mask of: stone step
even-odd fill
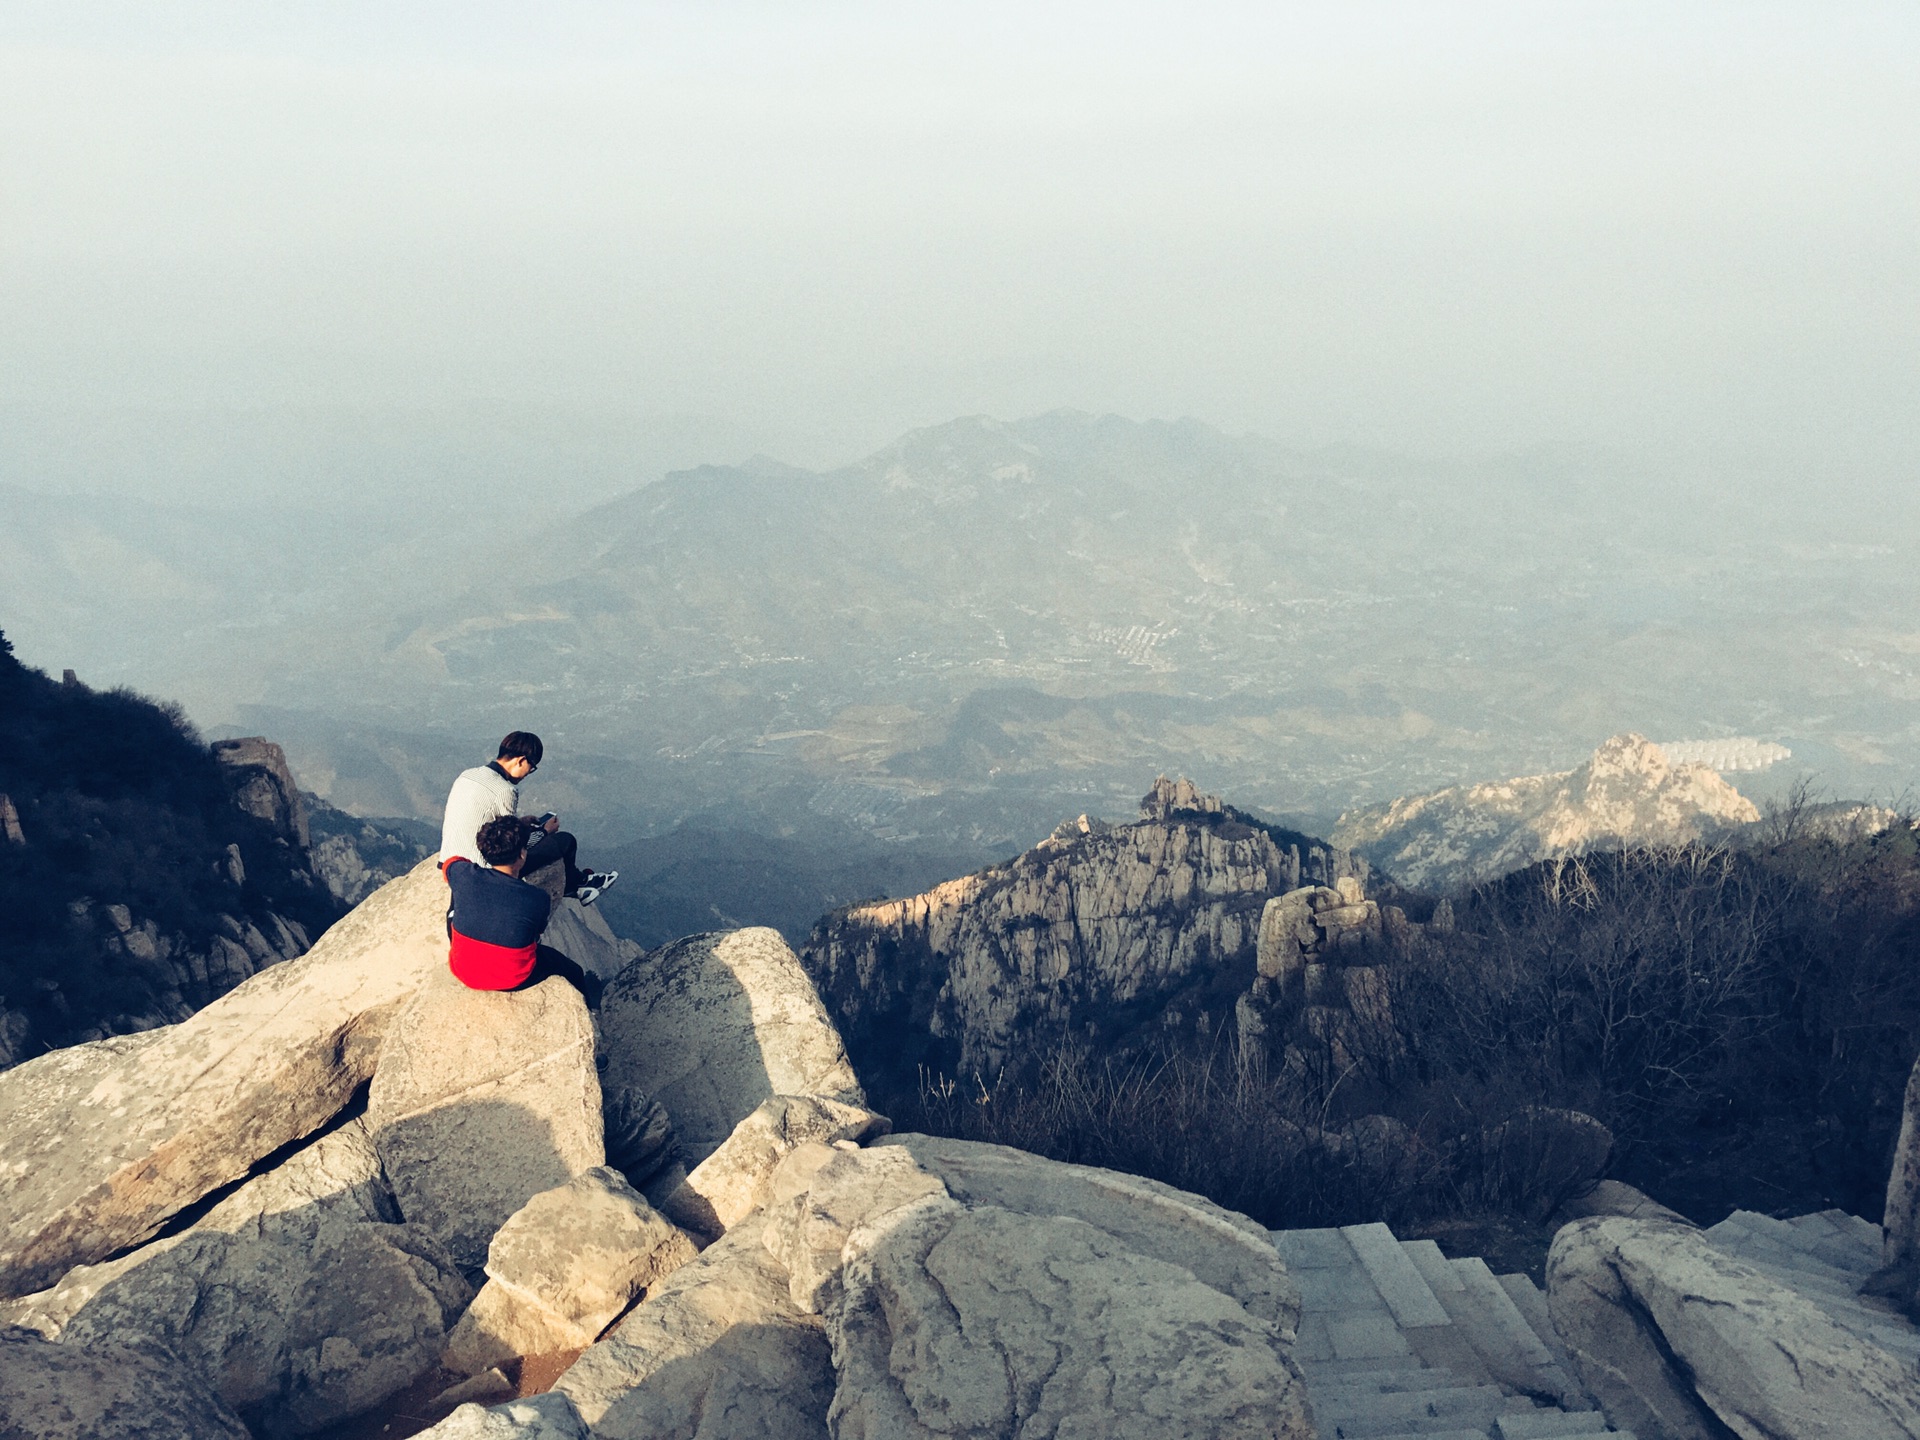
[[[1619,1440],[1634,1440],[1633,1432],[1615,1432],[1608,1429],[1604,1420],[1597,1411],[1573,1412],[1540,1410],[1528,1413],[1513,1413],[1496,1418],[1493,1428],[1494,1440],[1585,1440],[1589,1437],[1609,1435]]]
[[[1477,1257],[1450,1262],[1464,1282],[1465,1296],[1474,1303],[1484,1326],[1474,1334],[1478,1345],[1478,1336],[1485,1333],[1487,1346],[1499,1345],[1518,1366],[1512,1381],[1493,1364],[1493,1356],[1482,1348],[1496,1379],[1519,1391],[1564,1407],[1584,1406],[1584,1392],[1562,1366],[1481,1259]],[[1520,1377],[1531,1376],[1531,1384]]]
[[[1883,1248],[1883,1233],[1878,1223],[1838,1209],[1831,1209],[1819,1213],[1845,1234],[1849,1234],[1861,1248],[1872,1253],[1877,1264]]]
[[[1300,1287],[1303,1311],[1295,1352],[1322,1440],[1579,1440],[1608,1433],[1602,1417],[1571,1379],[1540,1294],[1523,1276],[1496,1278],[1479,1259],[1449,1261],[1432,1241],[1401,1243],[1384,1224],[1273,1232],[1273,1241]]]
[[[1737,1211],[1706,1232],[1717,1246],[1810,1301],[1849,1332],[1905,1360],[1920,1360],[1920,1332],[1887,1301],[1858,1294],[1859,1283],[1878,1261],[1878,1227],[1836,1209],[1782,1221],[1747,1211]]]
[[[1483,1377],[1517,1392],[1561,1403],[1584,1401],[1582,1393],[1485,1265],[1479,1260],[1448,1261],[1433,1241],[1403,1242],[1402,1252],[1427,1283],[1473,1356],[1448,1359],[1429,1353],[1412,1333],[1408,1338],[1418,1352],[1434,1364],[1444,1363],[1468,1376]]]
[[[1342,1397],[1338,1401],[1309,1392],[1309,1399],[1323,1437],[1332,1432],[1347,1440],[1391,1434],[1478,1427],[1484,1432],[1506,1409],[1508,1397],[1496,1386],[1478,1386],[1426,1392],[1394,1392]]]
[[[1350,1265],[1291,1271],[1301,1295],[1303,1313],[1308,1314],[1369,1310],[1390,1313],[1384,1299],[1380,1297],[1364,1267],[1355,1259]]]
[[[1722,1224],[1732,1223],[1781,1247],[1802,1254],[1834,1269],[1851,1272],[1874,1269],[1879,1263],[1877,1239],[1874,1244],[1841,1241],[1835,1224],[1833,1234],[1821,1235],[1791,1221],[1780,1221],[1756,1212],[1736,1210]],[[1824,1212],[1818,1216],[1798,1218],[1831,1223]]]
[[[1349,1376],[1376,1376],[1384,1388],[1393,1388],[1391,1383],[1394,1377],[1418,1373],[1432,1373],[1431,1369],[1418,1356],[1408,1355],[1354,1360],[1327,1359],[1316,1361],[1302,1359],[1296,1355],[1296,1362],[1310,1384],[1339,1381]]]
[[[1450,1372],[1429,1367],[1390,1371],[1364,1371],[1345,1374],[1310,1374],[1302,1367],[1316,1395],[1323,1393],[1336,1396],[1367,1391],[1372,1393],[1419,1392],[1464,1388],[1460,1380]]]
[[[1304,1229],[1270,1231],[1269,1235],[1291,1272],[1296,1272],[1357,1264],[1358,1259],[1342,1232],[1336,1228],[1308,1228]]]
[[[1406,1329],[1448,1324],[1450,1318],[1386,1224],[1376,1223],[1341,1227],[1341,1232],[1364,1266],[1374,1286],[1392,1312],[1397,1323]]]
[[[1837,1237],[1842,1233],[1839,1227],[1822,1211],[1788,1218],[1786,1223],[1804,1234],[1817,1239],[1823,1239]]]
[[[1704,1232],[1716,1246],[1751,1263],[1766,1263],[1805,1274],[1811,1282],[1849,1293],[1856,1289],[1862,1277],[1862,1272],[1837,1267],[1804,1250],[1782,1244],[1769,1236],[1755,1233],[1745,1228],[1724,1222]]]
[[[1526,1275],[1516,1273],[1498,1276],[1498,1281],[1563,1372],[1577,1382],[1577,1373],[1564,1343],[1552,1322],[1545,1293]],[[1594,1403],[1583,1387],[1579,1387],[1575,1395],[1563,1400],[1563,1405],[1577,1400],[1581,1406],[1591,1409]]]

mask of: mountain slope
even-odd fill
[[[176,1021],[262,968],[301,952],[342,910],[310,870],[297,801],[277,746],[237,741],[217,757],[187,727],[179,712],[126,691],[96,692],[79,683],[59,683],[18,662],[0,634],[0,713],[8,717],[8,744],[0,749],[0,786],[6,823],[0,827],[0,1066],[54,1045]]]
[[[1585,764],[1571,771],[1447,789],[1344,815],[1332,834],[1335,843],[1354,849],[1405,883],[1423,889],[1452,889],[1514,871],[1540,860],[1607,849],[1687,844],[1756,822],[1761,817],[1755,806],[1704,764],[1673,765],[1660,746],[1629,733],[1608,739]]]
[[[1010,1065],[1017,1069],[1063,1038],[1085,1043],[1096,1055],[1122,1053],[1155,1039],[1206,1037],[1228,1026],[1238,998],[1252,987],[1262,913],[1268,899],[1306,884],[1333,882],[1337,861],[1310,837],[1272,827],[1181,782],[1161,780],[1141,802],[1139,821],[1116,827],[1082,816],[1015,859],[909,897],[848,907],[822,918],[800,953],[864,1072],[898,1085],[922,1065],[962,1076],[994,1077]]]

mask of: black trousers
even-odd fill
[[[542,944],[537,947],[533,969],[522,983],[513,988],[517,991],[529,989],[547,979],[557,976],[565,980],[580,992],[587,1002],[589,1009],[597,1008],[604,983],[599,978],[588,973],[581,966],[553,947]]]
[[[523,879],[553,894],[558,889],[558,897],[576,895],[586,873],[576,865],[577,841],[574,835],[563,830],[543,835],[529,847],[527,860],[522,872]]]

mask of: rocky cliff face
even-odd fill
[[[1333,834],[1334,842],[1362,854],[1406,885],[1431,891],[1449,889],[1507,873],[1544,859],[1622,847],[1676,845],[1707,839],[1760,819],[1755,806],[1703,764],[1674,764],[1659,746],[1633,733],[1608,739],[1587,763],[1571,771],[1447,789],[1343,815]]]
[[[0,636],[0,706],[14,732],[0,770],[0,1069],[61,1044],[141,1031],[183,1019],[260,971],[301,954],[342,909],[312,871],[307,815],[279,746],[257,737],[204,746],[176,709],[124,691],[95,692],[70,674],[60,683],[13,660]]]
[[[1268,826],[1183,782],[1161,779],[1143,800],[1140,821],[1117,827],[1082,816],[1015,860],[907,898],[850,907],[820,921],[801,956],[863,1064],[882,1069],[932,1063],[961,1074],[990,1076],[1040,1046],[1071,1035],[1108,1054],[1156,1036],[1209,1034],[1223,1025],[1255,980],[1262,912],[1270,899],[1306,884],[1332,885],[1353,863],[1308,837]]]
[[[362,817],[340,810],[312,793],[300,792],[311,836],[310,857],[314,872],[341,903],[354,906],[389,881],[409,872],[420,860],[437,851],[439,832],[426,822],[403,817]]]

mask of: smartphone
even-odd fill
[[[555,812],[547,811],[529,822],[535,830],[544,830],[548,823],[556,818]]]

